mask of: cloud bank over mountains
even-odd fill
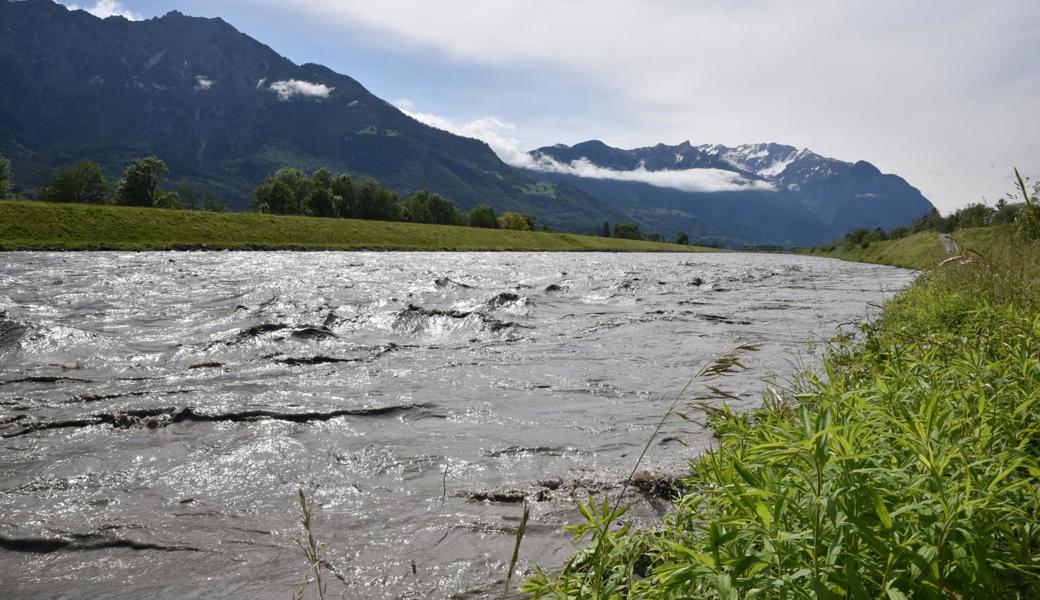
[[[684,169],[651,171],[641,165],[631,170],[617,170],[596,165],[586,159],[580,159],[565,163],[548,156],[530,153],[522,149],[520,143],[512,134],[516,129],[515,124],[503,121],[493,116],[485,116],[469,122],[460,124],[446,118],[416,110],[415,103],[405,97],[392,102],[396,107],[409,116],[423,123],[451,133],[484,141],[506,163],[512,166],[544,172],[558,173],[594,179],[643,182],[658,187],[670,188],[692,192],[713,192],[750,190],[771,191],[775,189],[772,183],[759,180],[749,180],[734,172],[720,169]]]
[[[121,3],[116,0],[97,0],[93,6],[81,6],[77,4],[69,4],[68,8],[72,10],[83,10],[100,18],[105,18],[113,16],[120,16],[132,21],[143,20],[141,15],[125,8]]]

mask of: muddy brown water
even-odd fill
[[[769,379],[782,382],[800,367],[814,364],[812,349],[843,326],[870,318],[878,305],[912,280],[911,271],[806,257],[756,254],[268,253],[0,253],[0,597],[23,598],[288,598],[304,576],[305,562],[293,541],[300,533],[296,493],[302,486],[313,500],[315,528],[329,566],[330,598],[478,598],[500,593],[525,497],[533,506],[516,578],[535,565],[558,566],[574,549],[561,526],[578,521],[575,498],[616,493],[671,397],[711,358],[743,342],[762,345],[745,359],[748,371],[722,381],[740,410],[756,406]],[[709,446],[710,433],[678,418],[655,441],[642,469],[667,477],[685,473],[689,459]],[[668,507],[657,495],[636,489],[627,495],[633,522],[651,525]]]

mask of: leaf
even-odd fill
[[[884,528],[888,530],[892,529],[893,525],[892,519],[882,498],[879,494],[874,494],[875,510]]]
[[[768,508],[765,503],[759,501],[756,505],[755,510],[757,514],[765,528],[769,529],[771,526],[771,519],[770,514]]]

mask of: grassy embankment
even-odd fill
[[[558,573],[537,573],[524,587],[540,598],[802,598],[899,599],[1040,598],[1040,243],[1019,240],[1011,228],[958,231],[962,247],[980,252],[970,264],[954,262],[926,272],[914,285],[887,304],[879,321],[863,326],[858,338],[836,339],[820,375],[807,374],[794,393],[768,395],[763,408],[746,415],[710,409],[708,424],[716,433],[716,449],[695,462],[688,489],[657,531],[617,530],[622,517],[607,506],[585,506],[587,521],[572,530],[589,543]],[[918,251],[928,249],[931,266],[944,255],[934,233],[878,244],[874,251],[842,256],[921,267]]]
[[[710,249],[672,244],[568,234],[518,231],[392,222],[236,213],[195,212],[158,209],[16,201],[0,201],[0,250],[31,249],[86,250],[90,249],[155,250],[185,248],[231,249],[382,250],[459,250],[696,252]]]
[[[890,265],[918,269],[925,269],[933,267],[947,257],[938,234],[932,230],[911,235],[901,239],[872,242],[865,248],[858,246],[848,249],[838,248],[829,252],[817,249],[807,254],[853,261]],[[1012,233],[1014,227],[1009,225],[966,229],[955,231],[951,235],[963,251],[975,250],[983,253],[1001,248]]]

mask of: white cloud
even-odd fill
[[[720,169],[707,168],[651,171],[640,165],[634,170],[622,171],[600,167],[583,158],[564,164],[549,157],[539,156],[531,168],[542,171],[562,173],[588,178],[638,182],[646,183],[658,187],[675,189],[690,192],[719,192],[749,190],[768,191],[776,191],[772,183],[758,180],[749,180],[734,172]]]
[[[393,105],[409,116],[427,125],[462,136],[481,140],[487,143],[502,161],[513,166],[533,168],[535,160],[522,149],[518,140],[511,135],[516,125],[501,120],[493,116],[484,116],[464,124],[459,124],[449,119],[432,114],[415,111],[415,103],[405,97],[394,101]]]
[[[69,10],[83,10],[91,14],[100,18],[106,18],[112,16],[119,16],[133,21],[142,20],[142,16],[123,7],[121,3],[116,0],[97,0],[93,6],[89,7],[72,4],[68,5]]]
[[[214,81],[207,78],[201,75],[197,75],[199,76],[195,76],[196,85],[195,89],[203,91],[208,90],[212,87]]]
[[[514,124],[505,122],[493,116],[485,116],[464,124],[429,113],[417,112],[413,101],[402,97],[392,103],[406,114],[427,125],[462,136],[482,140],[505,162],[513,166],[540,171],[567,174],[586,178],[641,182],[660,187],[696,192],[734,191],[751,189],[769,191],[775,190],[772,185],[763,181],[750,181],[733,172],[719,169],[697,169],[650,171],[641,165],[635,170],[622,171],[600,167],[583,158],[567,164],[561,163],[550,157],[538,154],[534,156],[524,151],[512,134],[516,129]]]
[[[981,193],[992,199],[1009,189],[1011,165],[1040,164],[1040,140],[1027,132],[1040,131],[1040,78],[1031,57],[1040,54],[1040,4],[1034,0],[975,2],[968,0],[882,0],[858,2],[755,0],[751,2],[602,0],[499,0],[477,4],[468,0],[386,0],[379,2],[328,2],[324,0],[259,0],[285,10],[302,10],[333,26],[368,29],[388,48],[465,63],[545,73],[544,86],[506,89],[558,118],[533,145],[610,138],[630,147],[693,138],[695,142],[734,144],[775,140],[846,160],[864,159],[903,176],[945,208],[976,201]],[[553,80],[567,79],[568,88],[587,88],[587,96],[575,102],[552,104]],[[543,116],[515,112],[508,118],[522,123],[526,135]],[[617,119],[586,119],[587,106],[608,107]]]
[[[295,96],[300,96],[318,98],[327,98],[335,88],[319,83],[315,83],[299,80],[291,79],[272,82],[269,86],[270,90],[276,93],[281,101],[287,101]]]

